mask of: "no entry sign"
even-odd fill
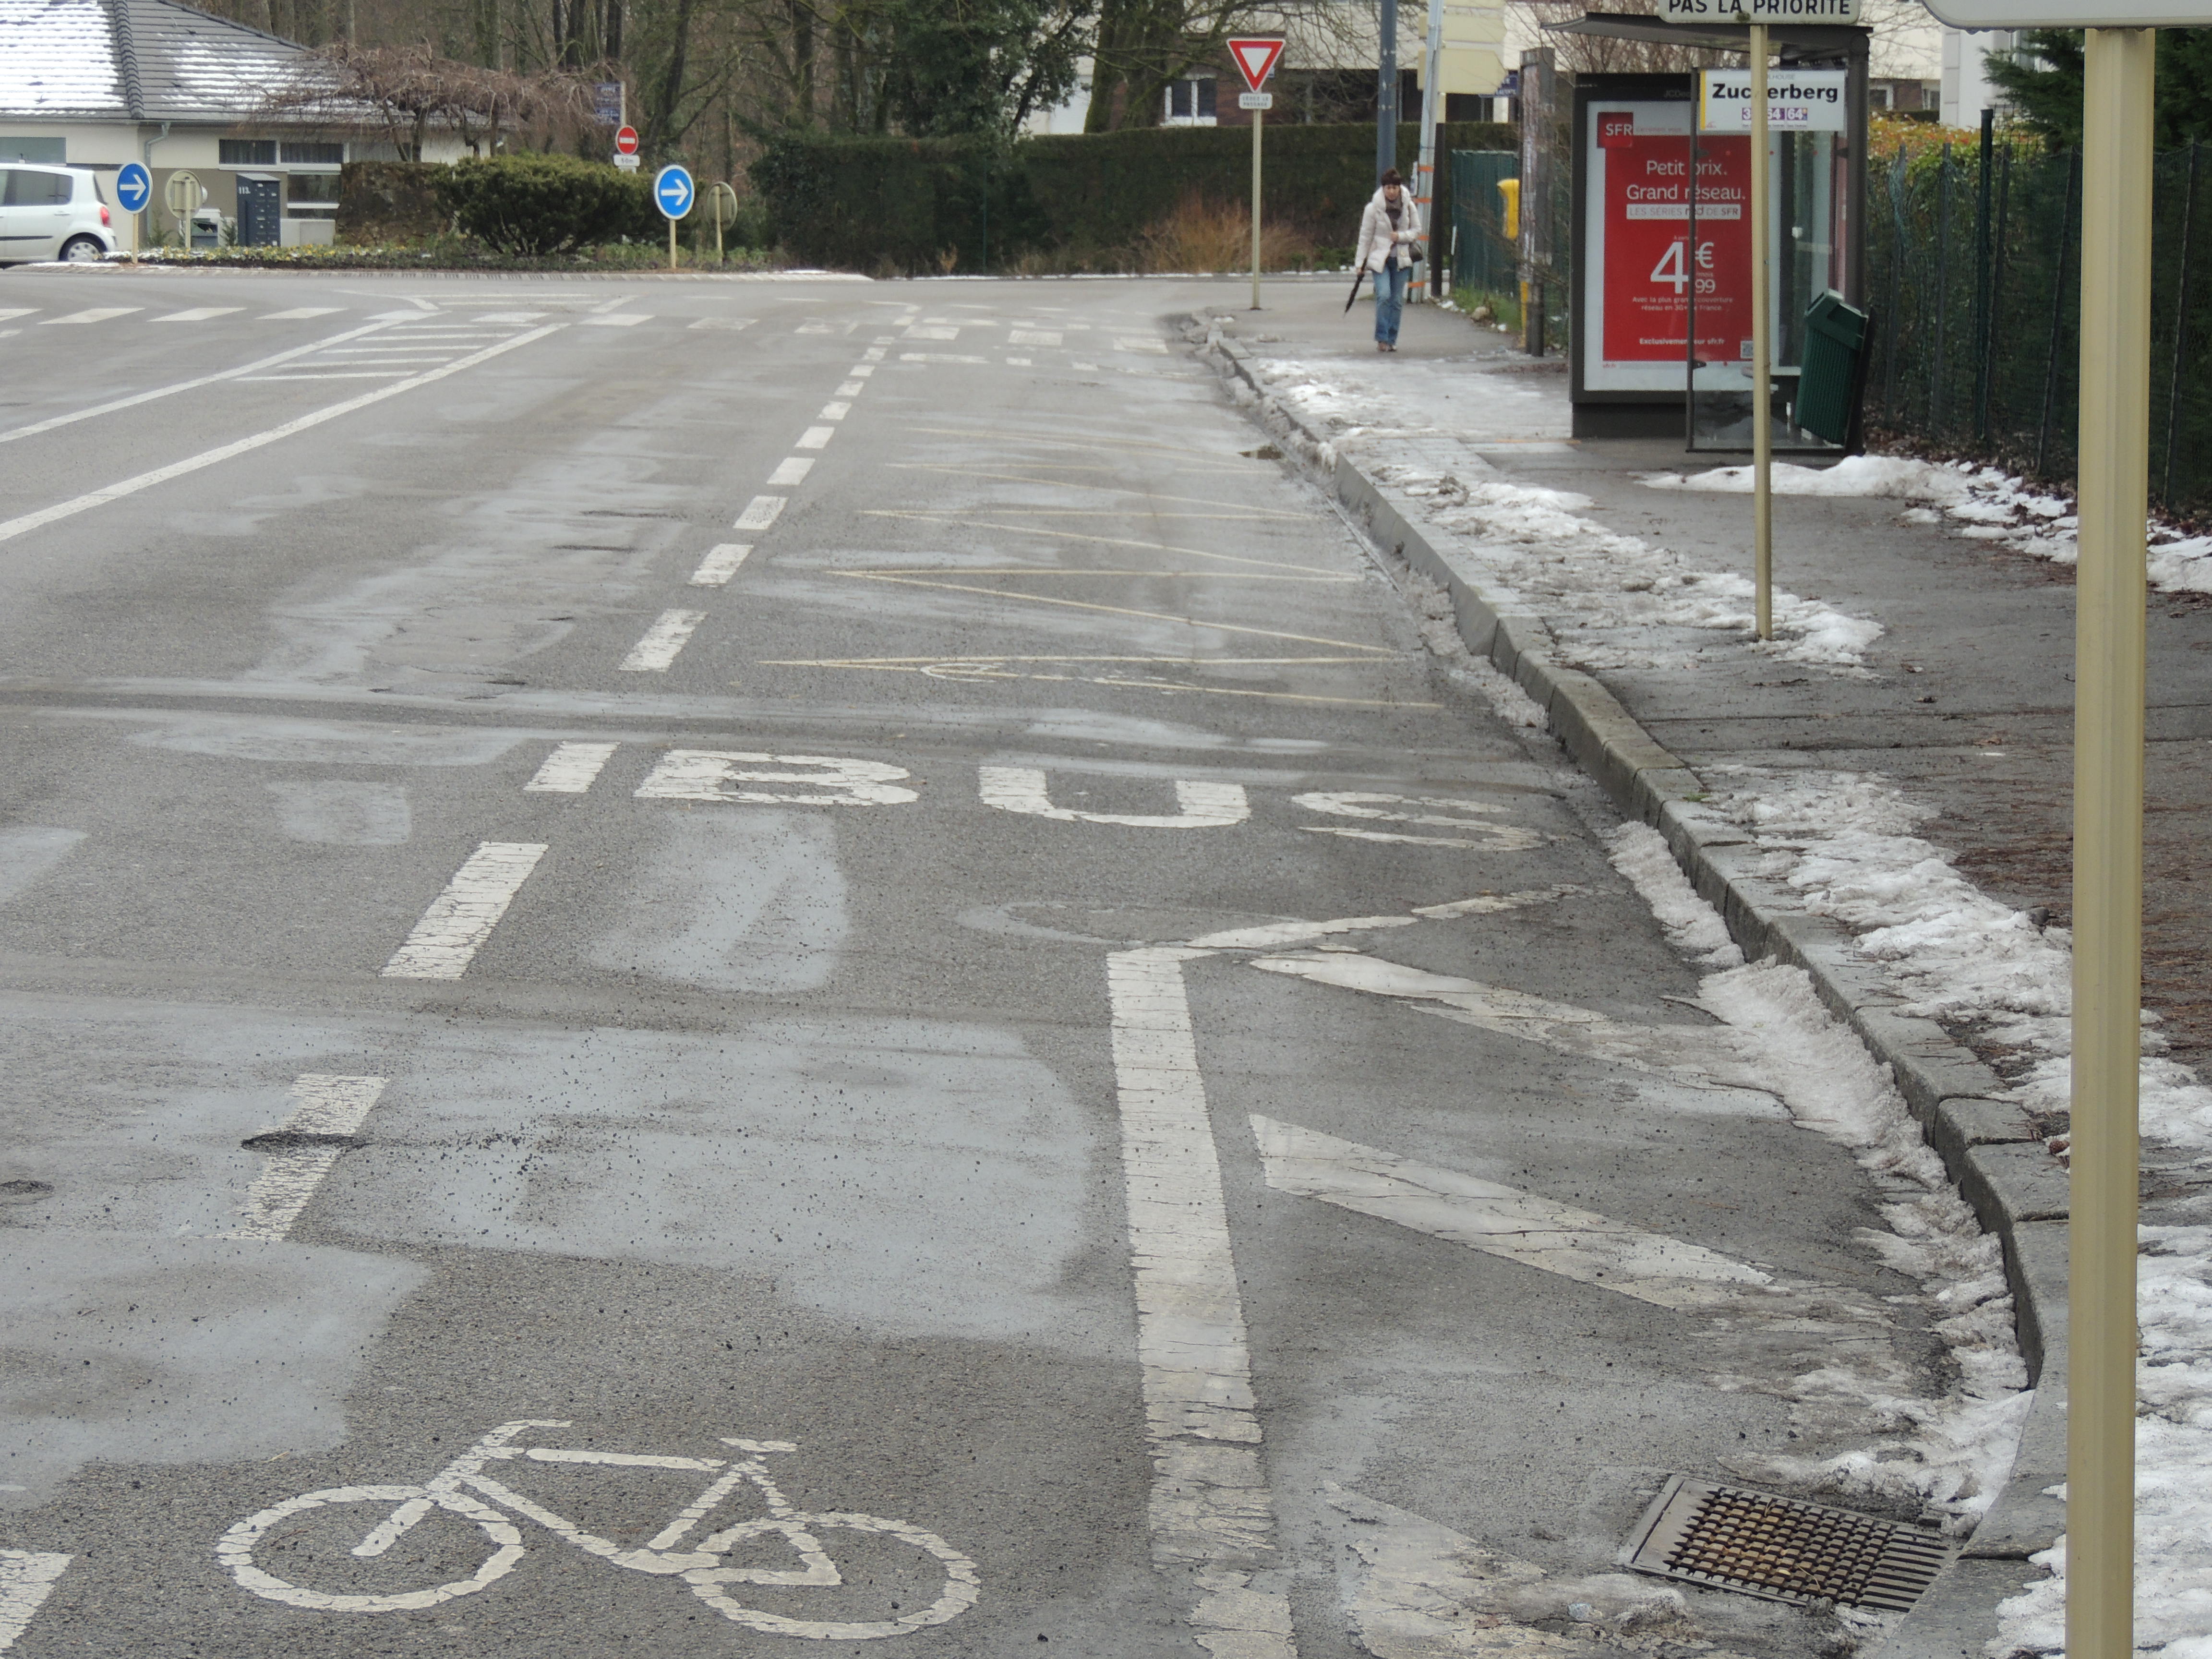
[[[624,125],[620,127],[615,136],[615,146],[618,154],[627,155],[637,154],[639,147],[639,135],[634,127]]]
[[[1283,38],[1235,38],[1227,42],[1231,54],[1250,91],[1260,92],[1278,63],[1285,45]]]

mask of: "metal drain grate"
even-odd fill
[[[1783,1497],[1674,1476],[1647,1511],[1628,1549],[1625,1563],[1633,1570],[1773,1600],[1803,1604],[1824,1600],[1877,1612],[1911,1607],[1954,1553],[1941,1535],[1924,1529]]]

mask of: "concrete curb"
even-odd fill
[[[1466,647],[1509,676],[1545,711],[1557,737],[1624,813],[1658,829],[1695,889],[1719,911],[1748,961],[1772,957],[1805,970],[1823,1001],[1887,1064],[1923,1134],[1985,1230],[2000,1239],[2014,1302],[2017,1335],[2036,1391],[2010,1479],[1955,1562],[1875,1650],[1881,1659],[1978,1659],[1996,1632],[1996,1604],[2043,1576],[2027,1558],[2051,1546],[2064,1528],[2064,1503],[2045,1493],[2064,1479],[2068,1188],[2020,1107],[2002,1099],[1998,1078],[1933,1022],[1899,1012],[1900,1000],[1857,955],[1846,932],[1756,873],[1757,850],[1743,830],[1703,808],[1704,784],[1680,760],[1657,743],[1596,678],[1556,662],[1543,621],[1508,592],[1480,586],[1421,531],[1411,501],[1374,480],[1269,394],[1244,351],[1231,340],[1211,337],[1232,380],[1249,388],[1268,422],[1283,423],[1325,474],[1338,500],[1375,542],[1445,590]]]

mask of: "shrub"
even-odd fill
[[[553,154],[526,154],[460,161],[434,181],[438,203],[460,228],[505,254],[542,257],[627,238],[646,240],[660,235],[662,222],[652,200],[650,183],[640,173],[626,173],[611,166]]]
[[[1224,203],[1210,200],[1193,191],[1170,215],[1145,230],[1136,238],[1131,265],[1139,272],[1168,274],[1234,272],[1251,268],[1251,225],[1249,204],[1240,200]],[[1312,240],[1292,226],[1262,221],[1261,260],[1262,270],[1277,270],[1303,266],[1314,257]]]

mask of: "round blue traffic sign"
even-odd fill
[[[694,204],[696,191],[694,182],[687,169],[679,165],[671,164],[662,168],[656,176],[654,183],[654,198],[660,211],[670,220],[679,220],[687,215]]]
[[[141,162],[132,161],[121,166],[115,179],[118,203],[127,212],[137,213],[144,209],[151,197],[151,179],[148,170]]]

